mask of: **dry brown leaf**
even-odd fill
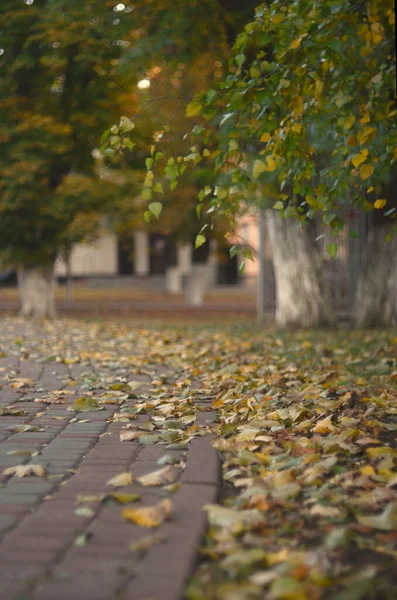
[[[140,431],[121,431],[120,434],[120,441],[129,441],[136,440],[145,435],[146,435],[146,432]]]
[[[20,478],[28,476],[33,476],[44,477],[45,473],[45,470],[43,466],[38,464],[29,464],[27,465],[20,465],[12,467],[7,468],[3,473],[3,475],[14,475]]]
[[[121,515],[127,520],[131,521],[140,526],[152,528],[158,527],[161,523],[171,515],[172,505],[170,499],[166,499],[155,506],[136,509],[124,508]]]
[[[143,538],[135,542],[131,542],[129,545],[129,549],[133,551],[144,551],[148,550],[152,546],[164,542],[166,538],[162,535],[157,534],[155,535],[150,535]]]
[[[315,504],[311,509],[310,512],[313,516],[328,517],[332,518],[335,517],[339,517],[341,516],[341,512],[337,507],[327,506],[319,504]]]
[[[137,478],[138,482],[145,486],[152,486],[163,485],[168,484],[174,482],[178,475],[178,471],[175,467],[171,466],[167,466],[163,468],[147,474],[143,476]]]
[[[124,472],[112,478],[108,481],[106,485],[109,485],[115,487],[123,487],[132,483],[133,481],[133,477],[131,473],[129,472]]]

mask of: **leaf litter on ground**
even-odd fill
[[[330,599],[349,600],[394,598],[397,590],[396,462],[397,400],[397,335],[395,331],[260,332],[238,326],[137,327],[119,323],[86,322],[69,320],[44,324],[44,336],[29,335],[29,324],[22,340],[11,352],[22,362],[29,353],[38,357],[37,362],[54,361],[84,369],[77,382],[72,375],[64,381],[74,394],[78,383],[81,397],[96,400],[100,408],[107,403],[120,405],[111,420],[125,422],[122,435],[131,434],[130,443],[163,445],[165,456],[180,456],[195,437],[214,433],[214,445],[223,459],[223,496],[218,504],[205,507],[211,525],[201,549],[202,561],[185,594],[192,600],[254,599],[258,598],[304,600]],[[155,527],[169,514],[169,504],[151,507],[122,509],[125,519]],[[34,380],[23,380],[16,371],[2,378],[3,385],[11,384],[20,394],[43,392]],[[218,411],[215,425],[195,425],[198,412],[209,410]],[[14,431],[43,431],[37,426],[13,425]],[[44,398],[66,399],[67,394],[51,392]],[[93,509],[81,506],[75,510],[89,513],[93,515]]]

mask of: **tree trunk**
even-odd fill
[[[370,229],[368,236],[366,261],[359,280],[356,297],[356,325],[361,328],[380,326],[397,326],[397,236],[388,225],[376,225]],[[387,234],[391,235],[390,240],[386,240]]]
[[[181,270],[179,266],[168,266],[165,275],[165,289],[168,294],[174,295],[182,293],[182,275]]]
[[[65,298],[67,303],[70,304],[73,298],[73,280],[71,264],[71,254],[70,250],[66,253],[65,257],[66,277],[66,293]]]
[[[55,316],[55,288],[54,263],[37,266],[23,266],[18,269],[18,284],[21,303],[21,308],[20,315],[27,317],[35,317],[42,318]]]
[[[323,326],[329,326],[334,324],[334,316],[331,304],[330,295],[327,291],[322,276],[319,256],[311,241],[308,228],[299,226],[297,222],[287,218],[283,219],[276,210],[268,210],[266,216],[267,228],[272,247],[272,253],[276,285],[276,325],[282,327],[288,327],[309,328]]]
[[[187,304],[191,306],[201,306],[203,303],[205,291],[207,286],[208,276],[208,263],[199,264],[193,264],[187,283],[185,296]]]

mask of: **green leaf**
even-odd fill
[[[148,157],[147,159],[146,157],[145,163],[147,170],[149,170],[153,167],[154,161],[154,159],[150,157]]]
[[[249,248],[244,248],[242,252],[243,257],[251,261],[255,260],[253,258],[252,250]]]
[[[235,56],[235,60],[238,66],[241,67],[245,61],[246,60],[246,56],[243,54],[239,54]]]
[[[195,243],[195,249],[197,249],[203,245],[206,241],[206,237],[200,234],[196,236]]]
[[[283,202],[279,200],[273,205],[273,209],[278,210],[282,210],[286,207],[285,206]]]
[[[326,247],[326,250],[329,255],[331,258],[335,258],[337,254],[338,250],[338,245],[335,243],[328,243]]]
[[[154,186],[153,191],[159,193],[164,194],[164,192],[163,185],[159,182],[157,182]]]
[[[142,199],[145,200],[150,200],[152,197],[152,192],[150,189],[146,188],[142,190],[141,195]]]
[[[196,116],[200,114],[202,110],[202,105],[199,99],[195,98],[187,105],[186,110],[186,116],[189,117]]]
[[[232,258],[237,255],[239,254],[239,247],[237,245],[233,245],[229,251],[231,259]]]
[[[163,205],[159,202],[152,202],[148,207],[149,211],[158,219],[162,211]]]
[[[120,123],[119,128],[120,132],[125,133],[130,131],[135,128],[135,124],[127,117],[126,116],[122,116],[120,120]]]

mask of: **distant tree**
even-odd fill
[[[191,131],[189,153],[174,155],[160,139],[152,151],[153,162],[148,168],[152,182],[165,173],[173,187],[187,165],[210,164],[214,166],[214,182],[199,193],[199,204],[209,198],[211,215],[226,215],[233,226],[237,214],[249,201],[274,209],[269,219],[269,229],[279,260],[275,261],[277,292],[277,322],[282,325],[319,325],[331,321],[326,292],[312,257],[313,247],[307,239],[309,228],[304,226],[317,212],[335,235],[335,241],[328,244],[326,250],[332,257],[338,253],[337,236],[344,226],[343,215],[348,207],[386,215],[392,230],[397,201],[384,192],[396,169],[396,135],[395,44],[394,9],[391,0],[344,0],[336,3],[329,0],[318,2],[272,0],[258,6],[254,18],[247,23],[235,41],[228,73],[221,82],[204,91],[188,104],[186,113],[196,121]],[[392,299],[387,290],[395,290],[394,243],[382,243],[369,244],[368,260],[373,260],[372,252],[377,252],[377,260],[387,265],[380,275],[384,301],[392,305],[387,309],[388,323],[397,321],[396,293]],[[375,324],[374,313],[384,323],[382,308],[376,298],[377,290],[371,279],[358,287],[374,300],[361,315],[360,322]],[[273,189],[267,200],[260,196],[264,185]],[[300,223],[300,242],[292,242],[296,233],[296,218]],[[364,316],[369,310],[372,315],[371,320]],[[363,271],[363,277],[374,269]],[[295,220],[282,220],[292,216]]]
[[[23,315],[47,316],[54,314],[54,262],[60,252],[94,233],[114,194],[114,186],[98,179],[93,151],[98,145],[102,131],[116,119],[122,111],[130,110],[135,102],[133,91],[136,75],[131,71],[120,73],[120,57],[133,40],[138,27],[133,11],[124,5],[106,1],[101,2],[74,0],[32,0],[26,1],[3,0],[0,7],[0,17],[2,22],[0,99],[1,105],[0,137],[2,142],[0,152],[0,252],[3,260],[17,268]]]

